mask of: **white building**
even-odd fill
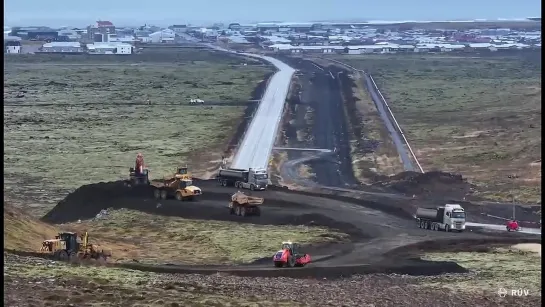
[[[121,43],[96,43],[92,44],[87,44],[87,49],[89,54],[108,54],[125,55],[133,53],[133,46],[129,44]]]
[[[50,53],[83,53],[84,49],[83,48],[79,42],[52,42],[48,43],[44,43],[40,49],[41,52]]]
[[[9,54],[20,54],[22,49],[22,47],[20,46],[6,46],[6,48],[5,52]]]
[[[149,36],[151,40],[151,43],[169,43],[174,42],[176,36],[175,32],[169,29],[165,29],[151,34]]]

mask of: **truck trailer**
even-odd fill
[[[418,228],[436,230],[441,230],[446,232],[453,231],[463,232],[466,227],[466,217],[465,210],[458,204],[444,204],[446,205],[435,208],[417,208],[416,215],[415,215]]]
[[[253,190],[266,190],[268,183],[268,174],[266,169],[257,169],[251,168],[247,170],[243,169],[236,169],[230,168],[228,169],[220,169],[216,178],[222,186],[233,186],[237,188],[241,188]]]

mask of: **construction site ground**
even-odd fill
[[[4,208],[4,223],[12,221],[12,230],[4,233],[5,296],[4,303],[10,306],[54,306],[60,301],[77,306],[97,304],[115,306],[124,303],[145,306],[248,306],[253,304],[260,306],[324,306],[338,306],[341,301],[344,306],[469,305],[493,306],[514,304],[535,305],[541,303],[541,292],[532,292],[526,297],[499,297],[494,286],[482,287],[499,270],[479,270],[467,265],[468,255],[457,251],[486,254],[485,261],[492,262],[516,255],[497,251],[496,247],[508,250],[517,243],[541,243],[541,238],[520,233],[490,232],[472,228],[463,233],[434,232],[417,228],[412,215],[416,206],[433,205],[437,200],[431,198],[409,199],[390,196],[403,194],[389,186],[381,185],[368,187],[351,184],[352,177],[348,137],[342,127],[348,125],[332,107],[328,112],[316,111],[325,127],[316,143],[323,147],[339,147],[329,162],[312,164],[310,170],[318,176],[309,180],[324,185],[349,186],[355,190],[336,191],[309,186],[312,191],[293,191],[284,187],[272,187],[266,191],[247,192],[265,199],[260,217],[240,217],[228,214],[227,204],[230,196],[238,190],[219,186],[215,180],[193,180],[204,192],[197,201],[154,200],[151,189],[144,187],[126,188],[121,181],[115,181],[87,184],[68,194],[38,222],[24,212]],[[57,263],[35,254],[42,240],[49,237],[62,227],[78,229],[91,227],[101,230],[95,236],[103,245],[116,247],[120,257],[104,265],[83,263],[79,264]],[[313,258],[313,263],[303,268],[283,269],[273,268],[269,259],[282,241],[294,238],[308,239],[310,231],[313,238],[302,245]],[[533,264],[532,278],[521,266],[510,267],[511,281],[537,290],[537,268],[540,258],[525,254],[518,258]],[[323,78],[315,81],[323,88],[321,95],[336,103],[338,109],[342,100],[335,92],[342,88]],[[468,221],[489,222],[490,208],[467,203]],[[248,238],[248,242],[230,241],[231,246],[212,241],[219,237],[226,238],[235,231],[253,234],[260,240]],[[306,172],[280,171],[280,179],[304,185],[310,181],[299,175]],[[197,259],[191,255],[204,254],[208,246],[211,253],[229,254],[234,257]],[[538,216],[520,207],[521,220],[538,221]],[[191,242],[193,249],[184,251],[189,255],[175,257],[169,254]],[[316,108],[327,107],[327,103],[312,95],[309,99]],[[151,257],[155,245],[168,250],[168,255]],[[187,224],[184,233],[168,231],[172,227],[180,227],[185,219]],[[239,133],[235,138],[224,140],[225,144],[238,144]],[[17,231],[17,225],[27,225],[28,232]],[[133,155],[128,152],[126,170],[131,164]],[[298,156],[292,156],[279,163],[286,165]],[[457,281],[463,282],[464,288],[452,288]],[[331,72],[322,67],[316,69],[325,75]],[[308,135],[320,134],[309,128]],[[334,81],[339,71],[331,71]],[[365,190],[382,193],[369,195]],[[114,236],[102,235],[110,230]],[[235,254],[228,250],[239,247]],[[423,260],[421,256],[439,261]],[[38,247],[27,248],[34,242]],[[312,64],[301,63],[310,69]],[[168,220],[165,226],[156,225]]]
[[[447,288],[454,286],[452,280],[464,280],[466,285],[464,297],[469,301],[477,298],[485,304],[509,303],[510,298],[499,300],[497,294],[489,288],[477,290],[478,281],[490,277],[484,272],[468,272],[454,262],[428,262],[414,259],[415,255],[437,251],[472,251],[483,253],[483,246],[510,246],[518,242],[540,242],[540,239],[523,238],[521,234],[512,233],[506,240],[505,234],[480,233],[478,229],[472,232],[461,234],[433,232],[417,229],[412,220],[403,218],[402,214],[394,215],[369,208],[373,206],[371,202],[338,200],[333,196],[306,196],[286,191],[267,191],[258,193],[266,199],[263,216],[237,220],[246,224],[267,224],[296,229],[302,226],[329,228],[349,235],[350,240],[305,248],[316,259],[314,263],[302,269],[272,269],[268,259],[234,266],[219,265],[207,266],[190,263],[166,263],[158,259],[155,265],[124,260],[101,266],[88,265],[71,267],[67,264],[54,263],[47,259],[27,258],[33,254],[13,251],[4,258],[9,281],[5,301],[16,302],[17,293],[22,293],[31,286],[46,290],[51,283],[64,290],[55,295],[45,295],[50,300],[68,298],[76,304],[91,291],[98,291],[99,295],[93,300],[101,300],[101,294],[117,301],[139,299],[142,304],[181,303],[186,299],[203,300],[205,305],[226,295],[228,302],[244,304],[236,299],[241,294],[253,295],[261,305],[278,304],[281,299],[302,304],[316,305],[326,299],[333,307],[339,298],[339,292],[321,290],[331,287],[351,294],[345,298],[347,306],[357,306],[363,302],[388,305],[408,301],[415,302],[425,298],[427,302],[440,298]],[[164,201],[159,208],[148,190],[138,193],[122,187],[122,182],[91,185],[75,191],[42,219],[46,222],[71,222],[92,217],[107,207],[111,213],[103,221],[116,224],[115,210],[123,208],[161,215],[216,221],[232,221],[238,218],[228,214],[225,199],[236,190],[218,186],[214,181],[196,181],[207,192],[201,201],[191,202]],[[305,291],[282,290],[301,283],[305,284]],[[522,299],[530,304],[540,298],[540,292]],[[448,274],[435,277],[409,277],[402,274],[419,275],[436,275],[442,273]],[[139,298],[126,298],[139,291],[150,293]],[[80,273],[68,278],[64,272],[69,269]],[[170,246],[183,238],[172,236]],[[453,302],[460,296],[449,290]],[[278,289],[282,294],[271,295],[270,289]],[[120,286],[128,280],[132,280],[131,286]],[[456,260],[456,254],[449,254],[450,260]],[[179,301],[175,301],[174,293],[180,295]],[[385,273],[397,273],[401,275],[381,275]],[[302,282],[291,278],[306,278]],[[271,247],[271,255],[277,247]],[[406,244],[419,243],[412,247]],[[48,228],[41,222],[34,222]],[[475,284],[467,283],[475,279]],[[80,293],[72,296],[73,291]],[[489,257],[495,257],[493,251]],[[518,277],[512,279],[515,283]]]
[[[322,58],[338,60],[371,74],[388,103],[415,153],[425,171],[437,170],[462,174],[469,181],[465,191],[467,199],[510,202],[515,195],[517,202],[529,204],[541,204],[541,50],[529,50],[517,52],[483,52],[476,55],[461,54],[452,56],[436,55],[423,56],[406,54],[378,56],[366,55],[326,56]],[[348,81],[353,89],[355,105],[362,108],[372,102],[368,93],[362,93],[361,88],[363,84],[354,77]],[[360,115],[364,131],[380,122],[380,117]],[[416,194],[423,192],[413,188]],[[445,191],[436,191],[439,195]],[[348,88],[345,95],[350,95]]]
[[[37,215],[43,215],[69,192],[86,183],[124,179],[137,152],[143,151],[153,177],[160,178],[175,171],[177,164],[192,163],[193,169],[202,171],[202,175],[210,168],[217,168],[223,155],[229,156],[234,144],[230,143],[233,138],[242,134],[274,69],[262,62],[234,55],[191,49],[170,49],[151,48],[138,55],[124,58],[77,55],[25,55],[5,58],[4,73],[4,191],[13,203],[23,205]],[[203,99],[205,104],[189,105],[190,99]],[[83,171],[86,175],[76,175]]]

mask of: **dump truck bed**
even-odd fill
[[[170,178],[172,179],[162,180],[154,180],[150,181],[150,185],[157,188],[170,188],[172,183],[175,181],[174,178]]]
[[[235,194],[231,197],[231,201],[243,206],[257,206],[263,204],[264,200],[264,198],[245,195],[245,194],[240,192]]]

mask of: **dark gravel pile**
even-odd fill
[[[430,172],[423,173],[413,172],[403,172],[390,177],[376,184],[407,195],[427,196],[456,199],[462,199],[471,193],[472,185],[462,176],[463,175],[437,171]]]

